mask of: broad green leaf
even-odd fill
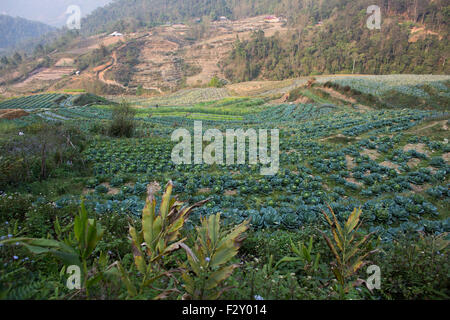
[[[134,285],[132,284],[127,272],[125,270],[120,263],[121,262],[117,262],[117,266],[119,271],[121,275],[121,278],[127,288],[128,294],[131,297],[133,297],[137,295],[137,291]]]
[[[166,187],[166,190],[162,198],[162,200],[160,208],[160,216],[164,222],[168,214],[169,209],[170,201],[171,196],[173,187],[172,181],[169,181],[169,182]]]
[[[320,254],[319,252],[316,256],[313,266],[313,269],[316,270],[317,270],[319,264]]]
[[[320,234],[321,233],[325,240],[328,246],[334,255],[339,264],[343,264],[342,263],[341,259],[334,246],[331,242],[329,238],[321,231],[319,230]]]
[[[332,228],[332,232],[334,240],[338,247],[341,251],[344,251],[343,241],[344,240],[340,238],[336,231],[336,229]]]
[[[173,224],[168,227],[169,230],[168,231],[169,235],[171,233],[173,233],[181,229],[183,226],[185,222],[184,218],[180,217],[182,218],[178,218]]]
[[[134,258],[135,264],[139,272],[143,273],[141,274],[146,274],[147,266],[144,260],[143,256],[139,255],[135,255]]]
[[[293,239],[290,239],[291,251],[296,254],[296,255],[300,257],[301,255],[302,257],[302,253],[300,251],[295,245],[292,240]],[[301,249],[301,245],[300,243],[300,247]]]
[[[193,278],[188,275],[188,273],[183,273],[182,276],[182,278],[184,282],[184,287],[186,291],[187,292],[192,295],[194,294],[194,282]]]
[[[308,250],[309,254],[312,252],[313,246],[313,238],[311,235],[309,242]]]
[[[208,225],[208,229],[210,237],[212,243],[211,244],[212,247],[215,247],[218,241],[220,233],[220,213],[219,213],[215,215],[211,215],[209,218]]]
[[[212,273],[206,283],[206,290],[210,290],[216,287],[223,281],[229,277],[233,273],[234,269],[235,269],[239,267],[239,266],[235,264],[220,269]]]
[[[358,209],[355,208],[351,214],[350,215],[345,225],[345,228],[348,235],[351,232],[351,230],[352,232],[359,222],[360,214],[361,216],[362,211],[360,208]]]
[[[90,220],[89,223],[88,232],[88,236],[86,245],[86,249],[84,253],[86,258],[91,254],[97,245],[98,241],[101,239],[102,235],[101,229],[98,229],[97,222],[94,220]]]
[[[60,225],[58,217],[56,217],[54,224],[55,232],[58,237],[62,234],[62,232],[61,225]]]
[[[147,202],[146,206],[143,211],[142,220],[142,228],[144,240],[148,245],[151,245],[155,239],[155,238],[157,236],[157,232],[155,235],[154,230],[154,222],[155,218],[154,211],[154,207],[151,200],[147,200]],[[135,237],[135,241],[137,241],[137,237]]]
[[[290,262],[295,262],[303,260],[299,257],[284,257],[275,265],[275,269],[277,269],[277,268],[280,264]]]
[[[210,266],[213,268],[221,265],[226,263],[232,259],[237,253],[237,248],[234,247],[232,241],[227,241],[229,242],[224,243],[219,247],[211,258],[210,262]]]
[[[344,279],[342,274],[341,273],[338,269],[334,267],[333,269],[332,267],[332,271],[339,283],[343,284],[344,283]]]
[[[237,226],[230,232],[227,235],[219,244],[219,245],[223,242],[232,241],[233,245],[237,248],[239,248],[240,244],[237,240],[246,230],[247,232],[249,221],[247,220]]]

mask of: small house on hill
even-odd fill
[[[119,37],[123,36],[123,34],[116,31],[112,33],[109,35],[115,37]]]

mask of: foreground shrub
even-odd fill
[[[355,208],[348,218],[344,225],[341,225],[331,207],[329,207],[333,220],[323,211],[324,216],[331,229],[332,236],[331,240],[324,232],[320,231],[334,256],[335,260],[332,264],[331,269],[336,278],[338,285],[336,288],[341,298],[344,298],[346,294],[351,290],[351,286],[350,279],[367,263],[366,259],[371,255],[378,251],[373,249],[369,240],[374,233],[363,235],[358,232],[362,210]]]
[[[382,280],[381,287],[383,299],[398,299],[402,300],[409,299],[419,300],[426,299],[449,299],[450,295],[450,283],[448,275],[449,266],[448,234],[442,234],[439,236],[427,236],[421,235],[419,239],[415,240],[405,237],[391,244],[385,248],[384,252],[376,263],[380,266],[382,273]]]
[[[212,215],[207,219],[202,219],[201,226],[197,227],[197,238],[193,250],[187,250],[188,256],[189,267],[183,266],[186,270],[182,275],[184,282],[184,287],[187,293],[183,298],[198,300],[214,300],[219,298],[227,289],[220,289],[220,285],[228,278],[239,265],[235,264],[227,265],[234,256],[236,256],[243,240],[242,234],[248,229],[249,222],[245,221],[230,231],[221,229],[220,220],[220,214]]]
[[[134,109],[127,103],[123,102],[119,105],[114,107],[112,115],[112,121],[108,130],[109,135],[113,137],[132,137],[134,133],[136,125],[134,118],[136,113]]]
[[[135,227],[130,226],[129,231],[131,237],[134,261],[136,268],[142,276],[139,285],[133,283],[135,279],[132,273],[127,271],[118,260],[116,263],[118,274],[120,274],[121,278],[127,289],[129,298],[144,294],[144,290],[148,289],[158,280],[164,277],[169,278],[173,277],[173,271],[165,270],[164,265],[164,259],[173,252],[183,247],[185,250],[189,250],[184,243],[186,238],[180,239],[180,232],[193,209],[203,205],[207,200],[199,202],[189,207],[184,207],[182,202],[177,201],[171,197],[173,186],[171,180],[167,186],[160,205],[159,214],[156,214],[156,201],[155,194],[159,190],[159,186],[156,182],[148,186],[148,195],[142,217],[142,229],[138,232]],[[161,298],[165,296],[170,292],[172,288],[161,289],[162,293],[155,298]]]
[[[63,173],[80,171],[85,168],[85,164],[82,155],[87,139],[85,135],[78,129],[74,127],[61,124],[57,124],[51,125],[43,123],[39,123],[26,128],[24,135],[18,135],[17,132],[12,132],[4,136],[5,139],[0,140],[0,163],[0,190],[4,190],[8,187],[14,187],[26,183],[30,183],[36,181],[41,181],[61,173],[62,168]]]
[[[7,239],[0,242],[1,245],[22,245],[33,254],[40,255],[44,254],[52,256],[62,261],[67,267],[72,266],[78,266],[82,272],[82,276],[81,283],[74,285],[86,291],[86,295],[89,296],[89,288],[103,276],[102,272],[95,272],[90,257],[94,251],[104,232],[100,225],[93,219],[88,219],[88,214],[82,202],[79,214],[75,219],[73,226],[73,234],[68,238],[62,240],[39,238],[28,238],[24,237]],[[58,237],[62,236],[62,229],[57,218],[54,224],[55,231]],[[100,265],[106,266],[107,258],[104,254],[100,254]]]

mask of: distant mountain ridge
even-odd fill
[[[23,42],[35,38],[37,38],[47,33],[55,30],[55,28],[40,22],[32,21],[23,18],[17,17],[13,17],[6,15],[0,14],[0,52],[9,50],[14,48]]]
[[[81,31],[58,29],[36,40],[32,50],[25,51],[25,43],[20,47],[21,51],[13,56],[0,57],[0,79],[9,84],[26,82],[20,90],[43,88],[84,88],[106,92],[131,91],[165,92],[188,86],[208,85],[214,78],[234,83],[256,80],[281,80],[305,76],[339,74],[450,74],[450,66],[448,62],[450,7],[449,0],[233,0],[116,0],[106,6],[98,9],[81,21]],[[382,16],[381,29],[368,28],[368,6],[379,4]],[[66,64],[74,69],[67,74],[61,67]],[[124,36],[110,36],[114,30]],[[69,76],[74,71],[80,71],[78,75]]]
[[[86,16],[98,7],[103,6],[114,0],[1,0],[0,13],[15,17],[18,16],[33,21],[38,21],[55,27],[59,27],[65,25],[68,16],[66,12],[69,6],[74,5],[79,6],[81,11],[82,16]]]

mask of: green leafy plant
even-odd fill
[[[339,222],[332,208],[328,206],[330,212],[333,218],[332,220],[324,211],[322,211],[329,226],[330,224],[333,242],[324,232],[319,230],[336,260],[332,265],[332,271],[338,281],[339,287],[338,287],[341,298],[345,298],[345,293],[349,291],[348,280],[354,275],[367,263],[366,259],[372,254],[378,251],[374,249],[369,241],[374,232],[363,236],[358,233],[358,230],[361,225],[360,218],[362,213],[362,209],[354,209],[343,226]]]
[[[427,299],[448,300],[450,296],[450,280],[448,276],[449,264],[449,246],[448,233],[443,233],[440,235],[430,235],[420,234],[419,239],[412,239],[409,237],[403,237],[386,245],[386,246],[375,262],[383,270],[383,281],[381,289],[381,294],[383,298],[390,300],[420,300]]]
[[[119,105],[114,107],[112,115],[112,121],[108,130],[110,136],[115,137],[125,137],[129,138],[133,136],[135,130],[136,124],[134,119],[136,112],[127,102],[123,102]]]
[[[148,195],[142,216],[142,229],[138,232],[134,226],[129,226],[129,233],[131,237],[131,241],[135,266],[142,276],[138,289],[133,283],[130,273],[124,268],[120,262],[116,262],[116,264],[122,280],[127,288],[129,298],[143,293],[144,289],[150,287],[155,281],[164,277],[172,277],[173,272],[169,270],[165,270],[163,258],[168,256],[174,251],[182,248],[189,249],[184,243],[186,238],[181,239],[180,232],[193,209],[201,206],[209,200],[205,200],[197,203],[191,206],[184,206],[184,203],[177,201],[176,198],[171,198],[173,187],[173,183],[169,181],[162,199],[160,207],[159,214],[156,213],[156,204],[155,193],[160,189],[159,184],[153,183],[148,186]],[[164,290],[164,292],[156,298],[162,298],[168,291]]]
[[[73,226],[73,234],[75,238],[71,237],[59,241],[54,239],[46,239],[24,238],[26,237],[8,239],[0,242],[0,244],[10,244],[17,243],[21,244],[34,254],[49,254],[59,259],[67,266],[74,265],[79,266],[83,273],[82,275],[83,289],[86,289],[86,294],[89,295],[88,287],[95,282],[95,278],[89,279],[88,274],[89,270],[88,265],[88,261],[102,237],[104,232],[101,226],[93,219],[88,219],[88,215],[83,201],[80,208],[79,213],[75,218]],[[61,236],[63,232],[57,218],[54,224],[56,235]]]
[[[220,284],[227,279],[239,265],[237,264],[228,264],[237,253],[244,238],[242,234],[248,229],[249,221],[245,221],[230,231],[221,229],[220,220],[220,213],[202,219],[201,224],[197,229],[197,238],[193,250],[187,250],[187,254],[189,266],[182,265],[186,271],[181,275],[184,282],[184,287],[187,293],[184,297],[185,299],[204,300],[211,300],[218,299],[227,288],[220,289]]]
[[[280,264],[290,262],[297,262],[299,261],[303,263],[303,267],[305,271],[309,273],[309,272],[313,273],[318,270],[319,265],[320,253],[313,255],[313,236],[310,236],[308,247],[301,242],[297,246],[291,241],[291,251],[296,255],[293,257],[285,256],[276,264],[275,268],[277,268]]]

